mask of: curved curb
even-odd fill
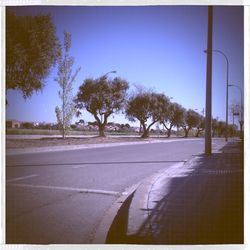
[[[95,231],[93,240],[92,240],[91,244],[105,244],[109,231],[114,220],[118,215],[121,208],[126,201],[133,196],[140,183],[137,183],[129,188],[124,192],[122,194],[111,206],[106,212],[103,218],[97,227],[97,230]]]
[[[94,244],[119,243],[130,243],[126,242],[126,238],[131,237],[137,233],[140,227],[148,217],[148,203],[149,195],[155,183],[160,182],[167,176],[169,176],[169,172],[176,169],[177,167],[181,167],[189,162],[189,161],[185,163],[183,162],[174,164],[159,173],[159,172],[147,177],[140,182],[135,185],[131,187],[120,197],[116,200],[112,206],[108,209],[98,227],[95,233],[94,238],[92,242]],[[129,199],[131,199],[128,210],[128,219],[126,227],[126,231],[124,237],[125,242],[121,242],[117,239],[113,239],[117,242],[112,242],[112,238],[110,242],[107,242],[108,235],[112,226],[113,230],[118,231],[121,229],[119,224],[113,226],[113,222],[120,217],[122,217],[122,208]],[[119,229],[114,227],[119,227]]]
[[[160,196],[162,193],[157,192],[157,188],[161,187],[163,184],[166,185],[166,180],[172,178],[172,171],[184,167],[182,166],[190,163],[180,163],[174,164],[169,167],[161,172],[153,175],[145,179],[137,189],[130,206],[129,213],[128,225],[127,230],[127,236],[130,237],[136,235],[147,219],[150,214],[149,209],[151,209],[153,205],[150,201],[150,196],[151,192],[154,192],[154,196]]]
[[[171,190],[171,179],[173,178],[186,176],[189,177],[192,173],[192,172],[196,171],[196,167],[200,159],[200,155],[193,155],[184,162],[173,164],[168,168],[157,174],[151,176],[144,180],[138,188],[135,193],[129,209],[129,214],[127,232],[127,244],[142,243],[147,244],[148,239],[150,245],[152,243],[148,237],[154,238],[154,233],[150,230],[152,235],[147,235],[147,239],[145,239],[141,233],[141,229],[145,226],[145,222],[151,217],[151,212],[155,207],[156,204],[155,201],[160,200],[167,196],[170,197],[177,191],[175,190]],[[187,177],[184,182],[179,186],[178,191],[190,180]],[[144,241],[140,242],[141,238]]]

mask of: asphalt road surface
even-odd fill
[[[70,151],[48,152],[6,156],[6,243],[16,244],[20,243],[47,244],[91,244],[96,231],[106,212],[118,198],[124,194],[128,188],[149,176],[165,169],[176,163],[185,161],[193,155],[203,153],[204,147],[204,139],[193,140],[186,139],[166,143],[162,142],[134,145],[85,149]],[[222,140],[215,140],[212,147],[218,147],[223,144]]]

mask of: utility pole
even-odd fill
[[[208,28],[207,49],[207,62],[206,83],[206,107],[205,128],[205,154],[207,155],[211,155],[211,118],[212,104],[211,106],[212,100],[212,47],[213,27],[213,8],[212,6],[208,6]]]

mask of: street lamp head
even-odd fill
[[[102,76],[102,77],[107,78],[108,74],[113,73],[117,73],[117,71],[115,70],[113,71],[107,72],[107,73]]]

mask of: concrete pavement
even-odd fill
[[[184,166],[181,164],[176,164],[160,175],[151,177],[147,179],[139,186],[134,194],[124,204],[120,209],[106,237],[106,243],[124,244],[243,244],[243,220],[243,143],[240,141],[231,141],[226,146],[215,152],[210,156],[200,155],[195,156]]]

